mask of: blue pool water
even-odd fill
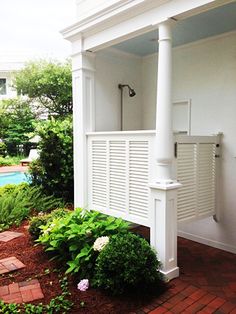
[[[24,172],[9,172],[7,173],[0,173],[0,186],[2,186],[8,184],[18,184],[23,182],[27,182],[28,181],[26,176]]]

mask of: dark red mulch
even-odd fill
[[[36,278],[38,278],[42,288],[45,298],[41,300],[33,302],[35,304],[42,302],[47,305],[50,301],[50,300],[61,293],[61,290],[59,282],[57,270],[59,265],[54,261],[49,261],[47,254],[43,250],[41,246],[35,246],[25,226],[27,226],[27,220],[20,227],[9,229],[19,232],[23,232],[24,236],[18,238],[6,243],[0,242],[0,259],[11,256],[15,256],[27,266],[25,268],[12,273],[0,276],[0,286],[7,285],[13,282],[18,282]],[[140,293],[136,295],[126,295],[118,297],[110,296],[103,292],[92,288],[85,292],[81,292],[77,290],[76,283],[71,278],[69,281],[69,289],[71,293],[70,299],[75,304],[73,308],[70,312],[71,314],[75,313],[104,314],[122,313],[123,314],[133,312],[145,306],[151,301],[152,297],[144,294],[145,291],[140,291]],[[85,306],[80,306],[82,301]],[[158,290],[155,296],[156,298],[158,294]]]

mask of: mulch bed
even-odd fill
[[[26,267],[18,271],[0,276],[0,286],[7,285],[14,282],[18,282],[36,278],[39,280],[42,289],[45,296],[43,300],[32,302],[33,304],[37,304],[41,302],[45,304],[49,303],[51,299],[60,294],[61,290],[59,282],[58,273],[56,270],[62,266],[54,261],[50,261],[47,255],[43,250],[42,245],[35,246],[27,230],[28,221],[25,221],[20,227],[8,229],[11,231],[15,231],[24,233],[24,236],[14,239],[7,243],[0,242],[0,259],[14,256],[26,265]],[[141,308],[150,303],[153,297],[157,297],[160,291],[157,291],[155,296],[152,297],[145,295],[144,290],[137,294],[116,297],[108,295],[102,291],[91,288],[85,292],[80,292],[77,288],[77,283],[71,278],[69,278],[69,290],[71,294],[70,300],[74,303],[74,307],[70,312],[71,314],[76,313],[103,314],[118,313],[123,314],[137,311]],[[85,306],[80,306],[82,301]]]

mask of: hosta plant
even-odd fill
[[[58,258],[67,262],[68,267],[67,272],[80,273],[85,278],[90,278],[93,272],[96,258],[99,253],[92,248],[96,239],[102,236],[111,236],[115,234],[127,232],[129,224],[121,219],[117,219],[113,217],[105,215],[95,211],[88,211],[80,209],[76,209],[74,212],[67,214],[64,218],[60,219],[56,218],[45,226],[42,227],[43,232],[37,241],[44,245],[47,251],[51,252]]]

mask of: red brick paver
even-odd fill
[[[8,231],[3,231],[5,232],[1,232],[0,235],[0,242],[7,242],[12,240],[16,238],[24,235],[25,234],[16,232]]]
[[[39,281],[36,279],[27,282],[13,283],[7,286],[4,286],[0,287],[0,299],[7,303],[15,303],[32,302],[32,301],[44,298],[44,296],[41,289]]]
[[[182,238],[178,238],[178,262],[180,269],[180,277],[171,281],[170,284],[171,288],[159,297],[155,307],[146,304],[144,308],[136,312],[136,314],[142,314],[147,313],[151,314],[166,313],[173,313],[171,314],[183,313],[190,314],[195,313],[208,314],[206,313],[223,314],[229,313],[236,314],[236,255],[228,252],[217,249]],[[140,233],[146,238],[149,239],[149,232],[148,228],[138,228]]]
[[[17,270],[25,267],[25,265],[19,260],[16,257],[12,256],[14,257],[5,258],[0,260],[0,274],[2,274]]]

